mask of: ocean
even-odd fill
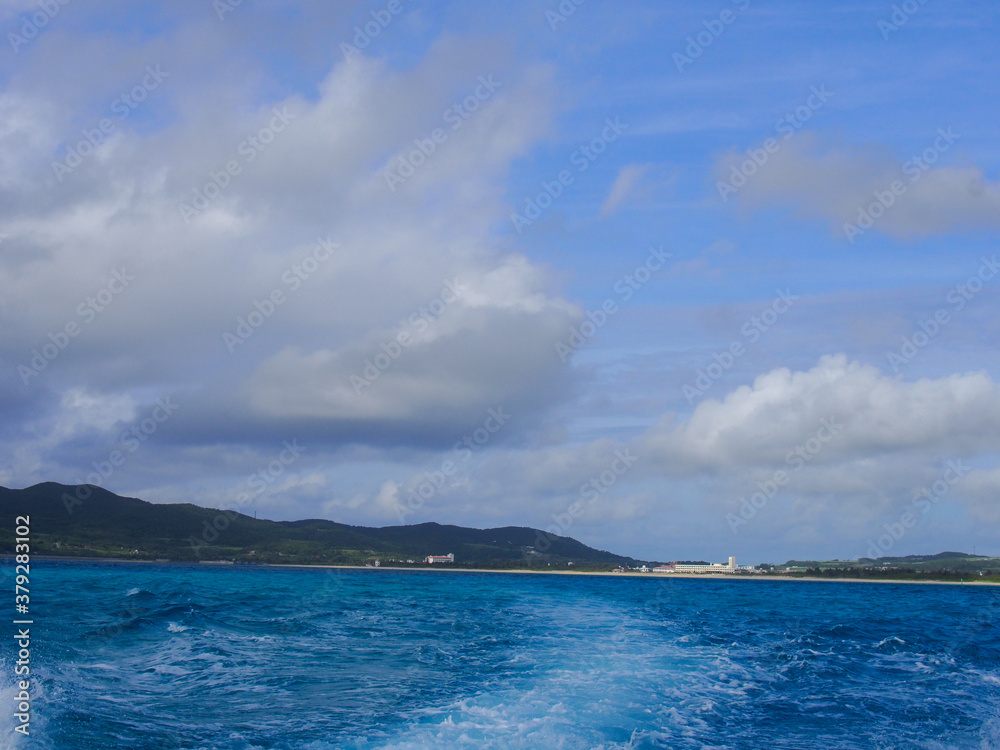
[[[312,750],[396,748],[701,749],[818,748],[1000,748],[1000,588],[879,583],[752,581],[371,570],[322,570],[256,567],[33,561],[31,573],[31,735],[25,738],[13,732],[15,628],[2,651],[3,747],[72,750],[111,749]]]

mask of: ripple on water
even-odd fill
[[[104,750],[109,747],[307,750],[397,748],[699,748],[970,748],[1000,748],[1000,633],[995,622],[970,619],[970,592],[951,587],[853,587],[837,584],[723,584],[694,580],[659,583],[633,579],[343,572],[332,589],[312,571],[216,570],[150,566],[137,575],[133,568],[61,564],[40,568],[41,591],[59,591],[60,602],[40,600],[37,624],[39,693],[32,742],[40,749]],[[8,698],[13,685],[2,684],[0,700]]]

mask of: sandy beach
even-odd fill
[[[971,579],[966,581],[914,580],[856,578],[827,578],[811,576],[765,575],[724,575],[714,574],[593,571],[569,570],[490,569],[451,567],[445,565],[421,567],[405,567],[350,565],[262,563],[253,563],[254,567],[297,569],[325,569],[385,571],[409,571],[425,573],[441,572],[454,574],[467,573],[618,577],[656,579],[668,579],[678,578],[723,581],[802,581],[836,583],[892,583],[926,585],[951,585],[1000,586],[1000,582]],[[126,558],[95,558],[48,556],[37,556],[38,560],[85,562],[107,562],[152,565],[191,565],[195,564],[228,567],[235,564],[228,561],[203,561],[197,562],[141,560]]]
[[[925,585],[931,584],[950,585],[1000,586],[1000,582],[975,580],[963,581],[910,580],[855,578],[827,578],[811,576],[765,575],[727,575],[684,573],[670,573],[594,571],[511,569],[507,570],[450,567],[444,565],[432,567],[395,567],[381,566],[377,568],[369,566],[343,565],[261,564],[262,567],[290,568],[350,569],[355,570],[472,573],[580,576],[590,576],[668,579],[681,578],[723,581],[727,580],[744,581],[805,581],[835,583],[839,582],[852,583],[895,583]]]

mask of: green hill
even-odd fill
[[[603,568],[636,564],[637,560],[594,549],[571,538],[551,535],[526,527],[477,529],[433,523],[379,528],[352,526],[319,519],[285,522],[258,519],[242,514],[186,504],[154,504],[135,498],[122,497],[96,486],[69,486],[49,482],[18,490],[0,487],[0,516],[6,529],[14,530],[16,515],[30,515],[31,554],[186,561],[232,560],[246,562],[323,563],[362,564],[379,558],[385,565],[391,560],[421,562],[425,556],[454,553],[457,565],[498,568],[566,566],[570,563],[583,568]],[[0,553],[14,552],[13,534],[6,533],[0,542]]]
[[[947,551],[930,555],[884,556],[876,559],[864,557],[854,560],[819,561],[815,560],[790,560],[779,568],[805,570],[807,575],[820,575],[824,577],[862,577],[893,578],[919,580],[923,578],[931,578],[943,580],[962,580],[968,577],[995,577],[1000,568],[1000,558]]]

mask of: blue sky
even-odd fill
[[[1000,150],[997,146],[997,9],[989,2],[826,3],[686,2],[337,3],[45,3],[1,2],[0,127],[0,484],[87,481],[156,502],[191,502],[283,519],[319,517],[369,526],[434,521],[476,526],[529,525],[649,559],[855,557],[877,542],[886,555],[972,549],[998,554],[998,283],[994,260],[1000,220]],[[517,220],[548,186],[557,195],[529,222]],[[286,440],[305,446],[292,464],[275,463]],[[924,509],[918,494],[936,482],[939,491]]]

